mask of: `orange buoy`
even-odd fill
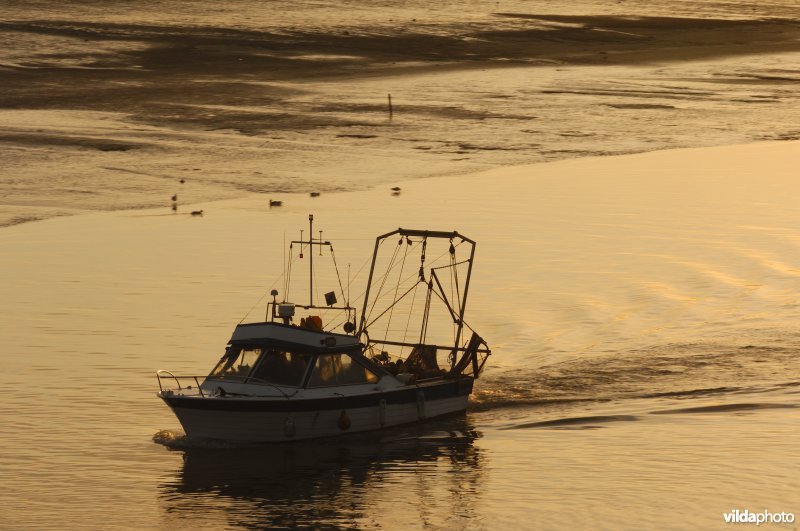
[[[351,420],[349,416],[345,410],[342,411],[338,419],[338,426],[343,432],[350,428],[351,424]]]

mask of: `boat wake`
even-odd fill
[[[598,416],[577,417],[565,418],[536,422],[525,423],[499,428],[502,430],[547,428],[568,429],[587,429],[598,428],[597,424],[601,424],[613,422],[629,422],[639,420],[639,417],[631,415],[596,415]]]
[[[785,346],[755,345],[742,346],[719,344],[688,344],[684,345],[665,345],[642,350],[616,353],[612,355],[568,360],[550,365],[505,371],[488,371],[474,391],[469,410],[475,412],[530,408],[549,409],[584,404],[589,405],[624,400],[656,400],[663,405],[664,400],[700,400],[714,398],[723,401],[740,400],[744,397],[762,397],[775,394],[783,397],[793,393],[800,384],[798,380],[787,380],[786,375],[798,374],[798,345]],[[746,402],[761,403],[764,398],[755,398]]]
[[[707,406],[703,406],[654,411],[651,413],[664,415],[675,414],[690,414],[713,413],[731,413],[744,412],[768,409],[778,409],[797,408],[798,404],[774,403],[729,403]]]
[[[208,439],[191,438],[183,433],[170,430],[160,430],[152,436],[153,442],[160,444],[171,450],[206,449],[225,449],[240,448],[241,446],[231,441]]]
[[[754,413],[765,410],[788,409],[796,409],[800,404],[790,403],[764,402],[748,403],[725,403],[690,407],[649,411],[643,414],[631,415],[624,414],[598,415],[559,418],[540,421],[516,423],[499,427],[500,430],[545,429],[569,429],[576,430],[599,429],[610,423],[642,421],[647,421],[653,415],[660,415],[741,414]]]

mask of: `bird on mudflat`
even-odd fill
[[[269,206],[272,207],[277,207],[282,206],[283,202],[279,200],[269,200]]]
[[[192,211],[191,214],[193,216],[203,216],[203,210],[199,210],[195,211]]]
[[[173,202],[177,201],[177,194],[174,194],[171,198],[171,199]]]

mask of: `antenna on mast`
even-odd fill
[[[346,296],[335,258],[331,242],[322,239],[323,231],[319,231],[319,239],[315,239],[313,235],[313,224],[314,218],[313,214],[309,214],[309,239],[305,241],[304,236],[305,229],[300,231],[300,239],[290,241],[290,250],[295,243],[301,246],[299,258],[303,258],[303,252],[306,245],[309,259],[309,296],[308,305],[298,305],[307,310],[312,309],[341,310],[347,312],[347,321],[343,327],[346,333],[352,333],[355,329],[355,325],[349,321],[355,316],[355,309],[349,306],[349,279]],[[342,294],[347,300],[344,306],[335,306],[338,302],[334,291],[324,294],[326,306],[316,306],[314,302],[314,266],[313,261],[315,245],[320,247],[320,256],[322,256],[322,245],[330,248],[334,266]],[[291,258],[287,270],[287,293],[289,288],[291,271]],[[348,278],[349,276],[349,264],[348,266]]]

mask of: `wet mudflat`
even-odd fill
[[[0,144],[2,148],[0,224],[6,225],[77,212],[163,206],[176,191],[182,204],[261,193],[357,190],[408,178],[464,174],[493,167],[571,158],[798,137],[797,74],[798,47],[797,6],[789,1],[759,5],[727,3],[582,2],[565,7],[544,3],[446,2],[435,7],[413,1],[377,8],[350,1],[344,9],[324,4],[238,1],[224,3],[126,2],[82,2],[67,9],[49,2],[8,3],[1,8]]]

